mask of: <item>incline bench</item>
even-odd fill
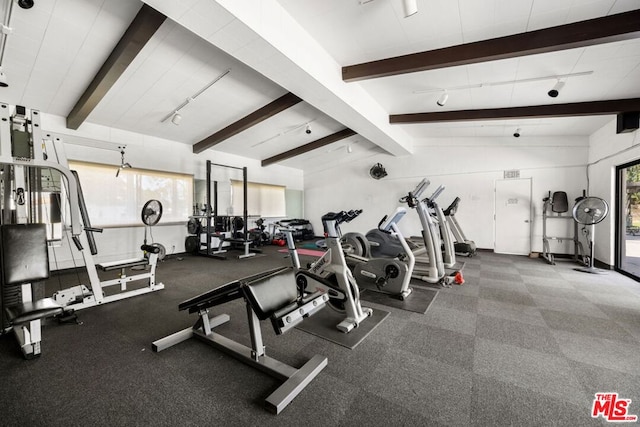
[[[158,352],[191,338],[196,337],[234,357],[275,377],[287,380],[266,399],[265,404],[268,410],[277,414],[282,411],[327,364],[326,357],[316,355],[298,369],[266,356],[260,328],[260,320],[270,319],[276,333],[280,335],[294,327],[306,318],[323,308],[328,300],[328,294],[320,292],[301,297],[295,281],[294,273],[291,267],[281,267],[226,284],[190,299],[179,304],[179,310],[187,310],[191,313],[198,313],[199,317],[194,326],[183,330],[153,342],[153,351]],[[210,318],[208,312],[210,308],[241,298],[245,299],[251,338],[251,348],[229,339],[212,331],[215,327],[228,322],[230,318],[226,313]]]

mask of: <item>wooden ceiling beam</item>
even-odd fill
[[[356,132],[346,127],[345,129],[317,140],[293,149],[287,151],[261,161],[262,167],[287,159],[297,156],[322,147],[337,141],[356,135]]]
[[[487,120],[515,119],[520,118],[544,118],[599,115],[616,114],[623,112],[640,111],[640,98],[624,99],[544,105],[502,108],[446,111],[400,114],[389,115],[389,122],[393,124],[406,124]]]
[[[342,79],[347,82],[430,70],[543,53],[632,39],[640,37],[640,9],[627,12],[533,31],[481,41],[368,62],[342,67]]]
[[[67,128],[76,130],[87,118],[123,73],[165,20],[167,17],[144,3],[141,8],[111,53],[70,112],[66,119]]]
[[[199,153],[269,118],[293,106],[302,101],[299,97],[289,92],[257,110],[193,145],[193,153]]]

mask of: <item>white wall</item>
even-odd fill
[[[610,207],[610,212],[607,218],[595,227],[595,259],[612,266],[614,265],[615,221],[618,214],[615,209],[615,167],[636,160],[640,158],[640,131],[630,133],[616,134],[616,120],[614,119],[590,136],[589,165],[589,195],[605,199]]]
[[[83,124],[78,131],[67,129],[64,117],[42,114],[42,126],[44,134],[50,134],[73,143],[64,143],[66,155],[69,160],[88,161],[114,165],[114,173],[121,160],[117,145],[126,144],[125,161],[137,168],[149,169],[191,174],[197,179],[206,179],[206,160],[225,165],[248,168],[248,181],[285,186],[288,189],[303,190],[304,183],[302,171],[284,166],[273,165],[266,168],[261,167],[260,161],[215,151],[210,149],[200,154],[193,154],[191,145],[87,123]],[[144,228],[141,222],[139,227],[110,228],[99,234],[95,234],[99,253],[95,258],[96,262],[105,262],[141,256],[140,246],[144,238]],[[165,225],[161,222],[152,229],[154,241],[164,245],[168,253],[183,253],[186,234],[186,217],[184,223]],[[83,265],[77,251],[69,247],[68,242],[63,242],[63,246],[50,253],[51,269],[69,268],[78,265]],[[242,171],[225,168],[212,168],[212,180],[225,181],[232,179],[242,179]]]
[[[582,189],[586,188],[586,166],[588,155],[588,139],[583,137],[529,138],[479,138],[447,138],[416,141],[414,154],[406,157],[394,157],[384,154],[377,154],[365,159],[350,159],[347,155],[331,171],[321,170],[305,173],[305,211],[307,218],[312,221],[316,235],[322,232],[321,215],[327,212],[362,208],[364,212],[359,218],[343,226],[343,232],[352,231],[364,232],[376,226],[383,215],[392,213],[398,204],[398,199],[411,190],[425,177],[432,181],[424,196],[429,195],[440,185],[445,185],[445,191],[438,200],[443,209],[457,196],[461,198],[457,217],[468,238],[475,241],[479,248],[494,249],[494,195],[495,181],[503,178],[505,170],[519,169],[521,178],[532,178],[532,201],[534,213],[532,251],[542,251],[542,200],[549,191],[565,190],[571,200],[582,194]],[[411,213],[401,222],[401,230],[406,235],[419,234],[420,224],[417,215]],[[373,180],[368,173],[371,166],[378,162],[382,163],[389,175],[381,180]],[[551,247],[553,252],[568,253],[570,247]],[[572,232],[567,221],[564,230],[555,230],[562,235]]]

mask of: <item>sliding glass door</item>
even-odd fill
[[[616,256],[615,269],[640,281],[640,160],[616,167],[617,182],[616,189],[616,210],[617,214],[616,227]]]

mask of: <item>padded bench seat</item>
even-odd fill
[[[134,258],[132,259],[120,260],[116,261],[101,263],[95,266],[104,271],[118,270],[124,268],[129,268],[131,267],[149,265],[148,259],[144,258],[140,259],[141,258]]]
[[[298,291],[296,285],[294,271],[289,267],[285,268],[287,269],[275,271],[271,273],[248,279],[241,280],[243,293],[245,297],[250,303],[259,320],[266,320],[277,311],[296,301],[298,296]]]
[[[187,310],[191,313],[196,313],[201,310],[225,303],[235,299],[243,297],[242,287],[247,283],[252,283],[261,279],[282,273],[292,269],[289,267],[281,267],[263,272],[235,281],[223,285],[189,299],[180,303],[178,307],[179,311]]]
[[[5,308],[8,320],[12,324],[16,325],[39,319],[56,315],[63,312],[63,308],[51,298],[44,298],[44,299],[13,305]]]

